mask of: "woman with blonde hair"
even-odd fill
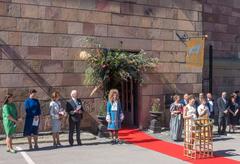
[[[176,141],[180,141],[182,138],[183,122],[183,116],[182,118],[183,110],[183,106],[180,102],[180,96],[178,95],[176,95],[172,98],[174,99],[174,103],[171,104],[170,109],[171,114],[170,127],[170,136],[172,140]]]
[[[59,138],[59,133],[61,129],[61,119],[64,115],[64,111],[59,100],[60,96],[59,92],[55,91],[56,92],[53,92],[51,96],[52,100],[49,107],[51,119],[52,130],[53,144],[54,147],[61,146]]]
[[[121,127],[121,122],[123,121],[124,117],[121,106],[119,99],[119,93],[117,89],[111,89],[109,93],[109,99],[107,103],[107,114],[106,119],[108,123],[108,130],[111,131],[112,137],[112,144],[116,144],[119,143],[118,132]]]

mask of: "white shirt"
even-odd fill
[[[117,110],[118,105],[117,107],[117,102],[115,102],[117,101],[113,102],[111,111],[112,110],[113,111],[117,111],[118,109]]]
[[[202,110],[205,108],[208,115],[209,116],[210,116],[210,112],[208,107],[209,106],[205,105],[202,104],[198,106],[197,110],[199,115],[202,115],[203,114],[205,110]]]

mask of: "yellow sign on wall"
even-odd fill
[[[204,50],[205,38],[192,38],[186,42],[187,48],[186,64],[193,66],[196,66],[203,67],[204,61]]]

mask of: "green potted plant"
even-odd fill
[[[160,133],[161,131],[161,120],[162,112],[160,110],[161,105],[160,100],[159,98],[155,98],[154,100],[153,98],[153,101],[150,112],[151,119],[149,128],[150,132],[155,133]]]
[[[97,116],[100,122],[104,122],[106,117],[106,104],[104,100],[103,103],[102,101],[99,107],[99,109],[97,115]]]
[[[150,112],[153,113],[159,113],[160,111],[160,104],[161,106],[160,102],[160,98],[154,98],[152,104]]]

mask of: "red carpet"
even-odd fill
[[[120,130],[119,135],[121,139],[127,142],[144,148],[158,152],[169,156],[183,160],[191,163],[200,164],[209,164],[215,162],[213,163],[226,164],[233,164],[240,163],[240,162],[222,157],[218,157],[216,156],[212,158],[195,160],[189,159],[183,156],[183,146],[178,145],[164,141],[155,138],[143,132],[136,129],[122,129],[124,130]]]

